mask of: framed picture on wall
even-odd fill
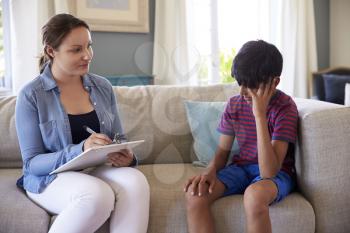
[[[126,32],[139,33],[145,33],[149,32],[149,25],[148,0],[75,0],[75,5],[73,10],[75,15],[80,18],[86,21],[90,26],[92,31]]]

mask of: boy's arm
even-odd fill
[[[214,170],[215,172],[221,169],[226,165],[229,153],[232,147],[233,139],[234,141],[234,136],[221,134],[220,138],[219,139],[219,144],[214,157],[209,164],[207,170]]]
[[[275,176],[280,170],[288,149],[288,142],[279,140],[271,140],[268,130],[266,115],[262,116],[257,116],[255,117],[257,133],[258,160],[258,161],[261,178],[271,178]]]
[[[252,108],[256,123],[257,137],[258,157],[258,161],[261,178],[271,178],[275,176],[280,170],[288,149],[288,142],[283,141],[279,140],[271,140],[271,138],[268,129],[268,125],[266,116],[268,104],[272,96],[275,92],[278,83],[274,80],[267,84],[261,84],[257,90],[248,89],[248,91],[252,97]]]

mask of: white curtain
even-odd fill
[[[12,89],[14,94],[18,94],[19,90],[27,83],[35,78],[39,74],[38,59],[42,51],[41,38],[41,28],[52,15],[63,12],[69,12],[68,7],[70,6],[67,0],[12,0],[10,3],[10,22],[11,44],[11,55]]]
[[[317,69],[317,53],[316,46],[315,25],[313,0],[270,0],[269,5],[269,26],[270,24],[268,40],[276,45],[280,49],[284,59],[284,63],[281,81],[279,88],[292,96],[306,98],[310,96],[311,80],[311,72],[316,71]]]
[[[191,84],[191,78],[196,70],[198,65],[197,63],[199,54],[191,42],[191,36],[189,32],[191,29],[188,24],[189,20],[190,5],[185,2],[188,0],[156,0],[155,21],[154,44],[153,73],[155,76],[155,84]]]
[[[38,46],[39,45],[38,40],[39,26],[36,19],[38,12],[38,1],[34,0],[29,5],[27,0],[15,0],[10,2],[10,21],[11,43],[11,53],[12,87],[14,94],[17,94],[24,84],[36,77],[38,73],[38,59],[37,58],[39,49]]]
[[[284,67],[279,88],[290,95],[300,97],[308,97],[311,77],[311,72],[317,70],[317,61],[315,31],[314,13],[313,0],[251,0],[249,3],[244,0],[234,0],[235,9],[232,9],[232,14],[238,11],[247,11],[243,18],[234,21],[232,17],[227,19],[231,24],[228,28],[224,28],[224,31],[234,31],[238,34],[245,33],[245,31],[237,31],[238,26],[234,24],[242,24],[249,14],[258,14],[256,22],[256,28],[248,28],[249,40],[262,39],[274,44],[279,48],[284,58]],[[195,72],[198,68],[197,63],[199,55],[192,43],[193,33],[198,30],[190,29],[193,24],[193,0],[167,0],[165,1],[156,1],[155,38],[153,66],[153,73],[156,75],[156,84],[182,84],[195,83],[192,78],[196,78]],[[180,73],[174,67],[174,63],[182,68]],[[173,56],[175,50],[181,55],[177,57]],[[225,1],[221,1],[217,0],[219,4],[225,4]],[[203,4],[208,4],[208,1],[203,1]],[[218,17],[223,16],[218,11]],[[252,35],[252,30],[257,33]],[[211,25],[207,24],[208,30]],[[256,12],[251,9],[258,9]],[[247,8],[247,4],[252,6]]]

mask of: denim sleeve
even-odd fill
[[[31,95],[22,91],[17,98],[15,118],[16,116],[16,127],[23,163],[23,168],[25,172],[38,176],[48,175],[49,173],[73,158],[82,153],[83,140],[80,144],[70,144],[59,151],[48,153],[44,145],[39,125],[40,124],[38,110],[36,103],[35,98]]]

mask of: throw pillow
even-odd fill
[[[226,106],[226,102],[210,102],[188,101],[184,101],[185,105],[187,117],[189,124],[194,140],[194,151],[199,161],[194,161],[192,165],[201,166],[207,166],[212,159],[215,154],[218,145],[220,133],[216,130],[221,119],[221,116]],[[232,161],[232,156],[239,153],[239,147],[237,142],[235,138],[228,163]]]
[[[341,75],[329,74],[325,74],[323,75],[325,90],[325,101],[340,104],[344,104],[345,89],[345,85],[346,83],[350,83],[350,75]]]

